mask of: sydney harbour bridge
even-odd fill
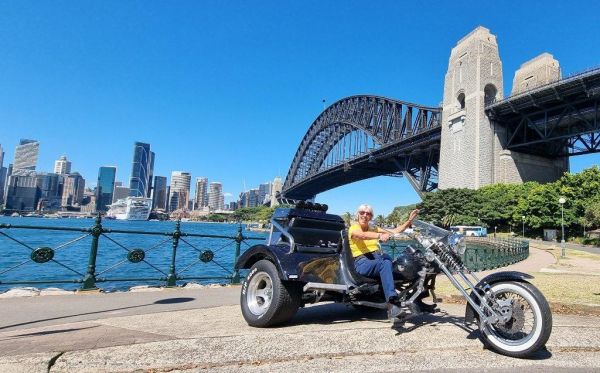
[[[353,96],[341,99],[324,110],[309,127],[296,152],[284,183],[282,195],[287,198],[310,199],[319,193],[353,182],[383,175],[405,177],[419,194],[437,189],[444,174],[460,168],[465,173],[446,178],[444,187],[477,187],[497,182],[550,181],[568,171],[568,156],[600,152],[600,68],[564,78],[552,73],[559,64],[545,54],[523,65],[516,75],[512,94],[506,98],[501,98],[502,84],[501,67],[494,36],[486,29],[480,27],[462,39],[452,51],[444,89],[443,107],[428,107],[384,97],[372,96]],[[480,44],[496,49],[487,55],[473,56],[472,50],[481,51]],[[488,76],[477,63],[487,63],[486,58],[491,61]]]

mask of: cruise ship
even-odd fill
[[[120,220],[148,220],[152,206],[152,199],[141,197],[128,197],[126,198],[117,200],[117,201],[109,206],[109,210],[107,213],[107,218],[114,218]]]

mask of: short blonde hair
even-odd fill
[[[369,211],[372,217],[373,215],[373,209],[370,205],[366,204],[361,204],[357,209],[355,216],[356,220],[358,221],[360,211]]]

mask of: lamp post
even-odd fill
[[[564,203],[566,202],[566,198],[560,196],[559,203],[561,206],[561,225],[562,229],[561,244],[562,248],[561,253],[561,257],[565,258],[565,242],[564,223]]]
[[[522,219],[522,225],[523,229],[522,227],[523,234],[522,232],[523,238],[525,238],[524,232],[525,231],[524,229],[525,217],[523,214]]]

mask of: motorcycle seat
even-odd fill
[[[340,260],[342,265],[349,277],[349,280],[353,282],[356,285],[365,284],[379,284],[379,279],[372,278],[361,275],[356,271],[354,261],[349,244],[348,231],[344,229],[341,232],[340,243],[341,249],[340,256]]]

